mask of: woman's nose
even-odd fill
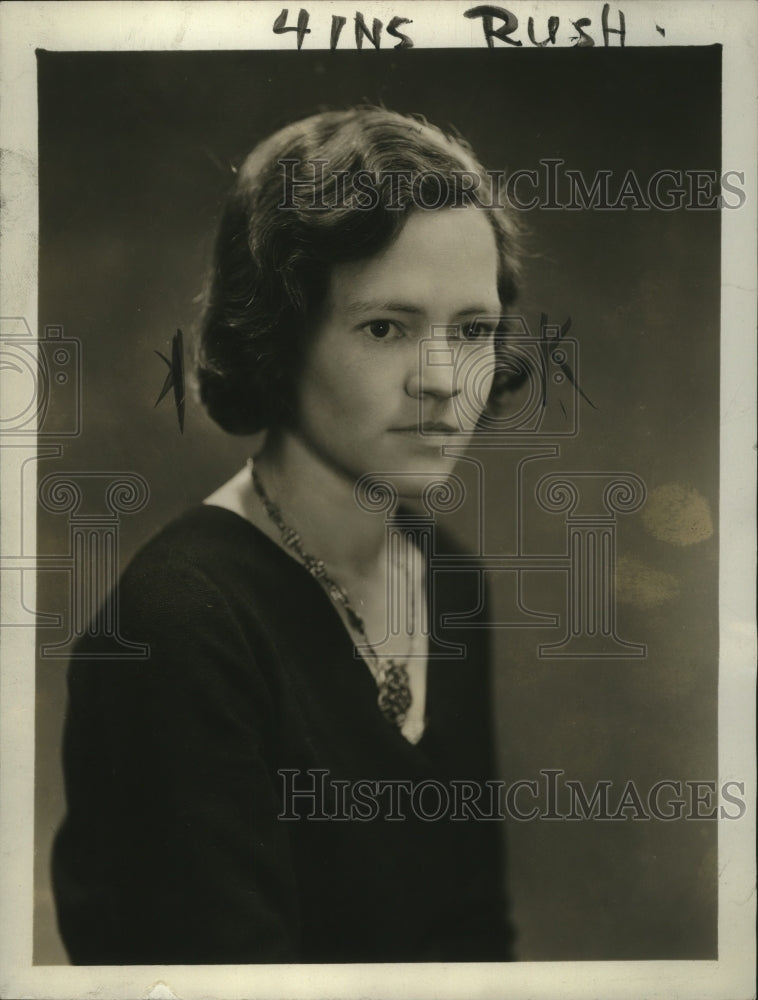
[[[413,398],[421,398],[427,396],[443,399],[455,398],[461,391],[459,356],[462,344],[459,329],[454,327],[452,331],[437,332],[420,343],[417,363],[409,373],[406,385],[406,392]]]

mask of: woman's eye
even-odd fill
[[[385,339],[393,332],[394,324],[388,320],[379,319],[371,321],[365,325],[365,329],[377,340]]]
[[[463,340],[475,340],[484,339],[494,333],[495,329],[494,324],[480,321],[476,321],[463,328]]]

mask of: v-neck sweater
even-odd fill
[[[134,557],[118,584],[119,636],[149,649],[142,659],[126,658],[94,636],[84,636],[70,665],[63,762],[68,810],[53,850],[53,879],[61,936],[74,964],[504,961],[510,958],[511,933],[503,890],[501,821],[494,812],[462,807],[456,793],[494,778],[487,629],[445,625],[445,616],[473,612],[483,604],[479,573],[459,568],[433,573],[428,585],[432,627],[427,668],[426,729],[414,745],[386,720],[378,708],[376,683],[326,592],[300,564],[245,518],[223,508],[198,505],[167,526]]]

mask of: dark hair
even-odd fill
[[[358,107],[347,110],[321,113],[284,127],[254,148],[240,168],[222,214],[204,304],[197,369],[200,396],[212,418],[230,433],[249,434],[285,422],[291,409],[303,337],[325,298],[331,269],[338,263],[370,257],[388,245],[399,233],[411,211],[476,203],[487,213],[495,235],[499,259],[498,292],[503,310],[515,300],[519,257],[519,231],[511,211],[498,206],[491,180],[466,142],[424,121],[377,107]],[[366,178],[374,178],[370,186],[378,197],[367,194]]]

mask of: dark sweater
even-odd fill
[[[437,636],[467,644],[466,659],[440,659],[431,642],[427,686],[427,729],[414,746],[386,721],[377,707],[377,686],[325,591],[299,564],[246,520],[219,507],[195,507],[166,528],[135,557],[119,584],[121,635],[150,646],[148,659],[74,659],[69,670],[69,702],[64,741],[64,767],[68,812],[53,849],[53,877],[61,934],[74,964],[347,962],[508,960],[511,936],[503,902],[499,820],[451,819],[433,785],[416,802],[434,821],[415,816],[407,785],[394,806],[403,819],[391,819],[388,786],[354,785],[358,781],[441,781],[448,791],[452,779],[481,781],[493,776],[486,629],[436,629]],[[430,603],[437,623],[445,612],[474,610],[480,599],[476,572],[436,573]],[[317,793],[284,801],[285,782]],[[83,639],[77,653],[94,656],[90,640]]]

